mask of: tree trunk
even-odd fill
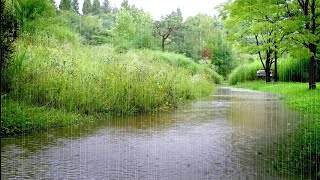
[[[309,89],[316,89],[316,83],[317,67],[317,62],[315,56],[316,50],[316,46],[315,44],[311,44],[310,43],[309,48],[312,53],[312,56],[310,57],[308,70],[309,76]]]
[[[316,57],[315,57],[317,52],[317,48],[316,44],[312,43],[310,43],[308,47],[310,51],[312,54],[310,58],[309,65],[309,89],[316,89],[316,85],[317,65]],[[315,11],[316,7],[315,0],[312,0],[310,9],[311,11],[311,27],[309,26],[310,29],[306,28],[307,29],[314,35],[316,34],[316,13]],[[308,25],[310,24],[308,23],[307,23]]]
[[[274,68],[274,75],[273,73],[274,79],[274,83],[277,83],[278,81],[278,77],[277,62],[278,57],[277,52],[277,46],[275,46],[275,50],[274,54],[275,58],[274,56],[275,59],[274,64],[275,62],[274,66],[275,70]]]
[[[265,63],[266,67],[265,70],[266,76],[266,80],[267,84],[269,82],[271,82],[270,72],[271,66],[270,52],[271,51],[267,50],[266,55],[267,55],[266,60],[266,65]]]
[[[299,2],[302,9],[304,13],[304,16],[309,18],[309,9],[311,12],[311,19],[306,21],[305,28],[308,31],[312,34],[315,35],[316,33],[316,10],[315,12],[316,7],[315,0],[312,0],[309,8],[309,0],[307,0],[303,3],[300,3],[300,0]],[[316,71],[317,67],[316,56],[317,47],[316,44],[310,43],[308,46],[308,48],[312,54],[309,61],[308,69],[308,73],[309,77],[308,76],[309,85],[309,89],[316,89]]]
[[[165,40],[166,40],[163,36],[162,41],[162,51],[164,51],[165,45]]]
[[[266,81],[267,83],[271,82],[270,72],[270,68],[268,65],[266,68]]]

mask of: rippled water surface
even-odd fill
[[[253,91],[224,87],[220,87],[212,96],[192,102],[172,112],[167,112],[155,115],[148,115],[135,117],[110,119],[90,124],[52,130],[27,136],[1,139],[1,173],[3,179],[19,178],[26,179],[174,179],[291,179],[279,175],[272,167],[272,159],[276,145],[282,142],[286,135],[299,120],[298,114],[289,111],[278,99],[275,95]]]

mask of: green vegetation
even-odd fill
[[[319,20],[320,1],[312,0],[274,1],[250,0],[238,0],[236,1],[230,1],[220,6],[220,14],[224,21],[224,26],[228,32],[227,39],[232,41],[239,54],[239,60],[241,65],[235,68],[230,74],[228,78],[229,84],[256,90],[278,93],[282,94],[285,102],[293,109],[301,113],[304,121],[298,125],[286,145],[280,148],[277,158],[274,163],[276,168],[283,170],[289,173],[300,174],[305,178],[310,177],[315,179],[320,177],[320,163],[319,135],[320,129],[319,92],[316,88],[316,81],[320,80],[318,75],[320,69],[316,62],[319,57],[319,35],[320,31]],[[265,82],[271,82],[270,70],[272,70],[272,77],[276,85],[259,82],[250,82],[257,80],[257,70],[265,70],[266,73]],[[310,89],[315,91],[307,90],[306,86]],[[307,82],[308,80],[309,84],[300,82]],[[283,82],[278,83],[279,80]]]
[[[114,15],[100,13],[99,1],[95,1],[95,12],[84,16],[75,13],[77,1],[61,1],[59,14],[55,14],[53,4],[49,1],[30,0],[16,3],[17,20],[21,26],[20,33],[17,41],[13,44],[14,51],[5,68],[2,72],[2,80],[7,83],[7,92],[2,91],[1,95],[2,101],[1,121],[3,130],[0,134],[9,135],[26,133],[90,121],[95,117],[102,116],[124,116],[155,112],[172,109],[188,100],[209,95],[213,89],[213,83],[221,83],[224,78],[213,70],[211,65],[199,64],[194,60],[183,55],[170,52],[163,52],[152,48],[157,40],[156,36],[152,36],[152,28],[153,24],[151,16],[142,11],[128,5],[120,10]],[[102,8],[109,10],[108,2]],[[45,14],[46,8],[50,13],[50,17]],[[38,6],[43,8],[37,9]]]
[[[78,114],[59,109],[55,109],[47,106],[41,106],[29,105],[23,102],[19,101],[15,101],[10,99],[6,97],[2,97],[1,102],[1,122],[2,130],[1,135],[13,135],[31,133],[33,132],[47,130],[51,128],[64,127],[70,125],[85,123],[89,122],[93,120],[93,117],[85,116]]]
[[[320,6],[320,2],[316,0],[271,1],[253,0],[238,0],[236,1],[229,1],[220,6],[220,14],[224,21],[225,28],[228,32],[228,39],[233,41],[233,43],[240,52],[258,56],[262,66],[266,73],[266,82],[271,82],[270,72],[272,64],[274,66],[273,77],[276,83],[278,80],[278,63],[280,57],[284,58],[289,54],[304,62],[304,59],[308,59],[307,71],[308,73],[309,89],[316,89],[317,71],[317,62],[319,55],[319,45],[320,41],[319,37],[320,27],[319,14]],[[298,54],[304,54],[303,57],[298,57]],[[286,56],[282,57],[284,53]]]
[[[183,20],[181,8],[163,17],[158,21],[154,21],[151,15],[124,0],[119,8],[110,6],[109,0],[104,0],[102,6],[99,0],[84,0],[80,11],[78,0],[61,0],[58,9],[52,0],[19,0],[1,2],[1,69],[1,95],[2,105],[1,114],[2,134],[9,135],[26,133],[90,121],[96,116],[111,116],[134,115],[141,113],[148,113],[175,108],[187,100],[209,95],[213,88],[213,83],[220,84],[227,77],[230,84],[253,89],[281,93],[285,101],[291,108],[300,112],[306,120],[298,126],[294,134],[283,149],[275,163],[276,167],[295,173],[300,173],[312,176],[319,172],[319,107],[319,90],[307,91],[306,84],[280,83],[275,86],[258,82],[240,84],[243,82],[257,80],[256,70],[263,68],[266,72],[266,82],[271,82],[269,70],[273,70],[274,81],[302,82],[309,81],[309,89],[316,89],[317,74],[320,68],[317,64],[320,50],[319,1],[315,0],[274,1],[248,0],[229,1],[219,7],[221,19],[201,14]]]
[[[260,62],[253,62],[255,63],[245,64],[241,65],[234,69],[229,76],[229,77],[228,81],[230,85],[236,85],[237,83],[249,81],[256,80],[258,80],[257,74],[257,70],[262,68]]]
[[[308,59],[302,52],[298,53],[298,57],[296,56],[289,56],[285,58],[282,58],[278,59],[278,77],[280,81],[285,82],[307,82],[308,80],[308,74],[307,70],[308,64]],[[262,69],[264,69],[263,68],[260,62],[256,61],[252,62],[243,64],[234,69],[229,76],[228,81],[229,85],[234,85],[238,83],[255,80],[258,80],[257,74],[257,70]],[[320,76],[316,79],[320,80]],[[320,69],[320,67],[318,67],[318,72]]]
[[[320,105],[319,103],[320,99],[320,93],[319,89],[312,91],[305,88],[308,83],[280,83],[276,85],[270,84],[260,81],[255,81],[253,82],[247,82],[236,85],[236,87],[245,88],[261,91],[277,93],[281,94],[284,101],[287,105],[301,114],[302,121],[293,132],[293,135],[289,138],[288,142],[279,148],[277,156],[274,162],[274,166],[279,169],[288,173],[300,174],[306,177],[320,177]]]
[[[211,94],[213,79],[217,82],[221,81],[221,77],[216,75],[210,68],[206,68],[181,55],[151,51],[140,51],[134,50],[119,54],[113,48],[106,46],[91,46],[76,45],[65,43],[62,47],[58,40],[51,38],[47,39],[43,38],[36,42],[34,37],[25,37],[20,39],[16,46],[16,50],[12,63],[4,74],[10,80],[12,90],[8,97],[17,101],[22,101],[29,105],[44,106],[78,114],[95,114],[99,113],[115,115],[133,115],[137,113],[146,113],[176,107],[186,100]],[[9,108],[4,108],[3,114],[4,129],[11,133],[13,129],[6,122],[12,114]],[[35,113],[33,118],[35,122],[22,129],[28,130],[32,127],[34,129],[41,129],[42,125],[38,127],[33,127],[37,124],[39,114]],[[56,127],[56,122],[51,122],[48,126]],[[63,121],[59,121],[60,117],[57,122],[63,122],[60,126],[66,125]],[[29,111],[29,107],[20,109]]]

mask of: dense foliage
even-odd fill
[[[235,1],[231,1],[220,7],[222,17],[225,19],[225,26],[228,31],[228,38],[237,42],[239,49],[246,53],[257,54],[262,64],[262,68],[266,71],[267,75],[266,79],[267,83],[271,81],[269,72],[274,64],[274,77],[276,82],[278,79],[277,66],[280,57],[285,53],[295,56],[302,51],[306,53],[309,60],[307,67],[309,86],[310,89],[315,89],[316,85],[317,73],[318,75],[316,59],[320,56],[318,55],[320,38],[319,40],[319,10],[320,6],[319,1],[313,0],[275,1],[248,0],[239,0]]]
[[[76,123],[91,121],[93,116],[112,116],[133,115],[175,108],[186,100],[209,95],[213,88],[213,83],[221,83],[224,78],[214,71],[210,65],[200,64],[194,60],[183,55],[160,51],[159,38],[155,33],[154,21],[149,14],[132,6],[125,2],[119,10],[111,7],[106,0],[101,7],[99,1],[84,1],[88,8],[84,7],[82,16],[78,11],[78,1],[62,0],[57,10],[51,0],[26,0],[24,1],[15,1],[14,5],[10,4],[11,8],[15,10],[21,32],[17,41],[14,45],[14,52],[10,62],[3,72],[3,79],[11,85],[11,91],[2,96],[2,111],[1,121],[3,128],[1,133],[7,135],[25,133],[55,127],[60,127]]]
[[[10,57],[11,57],[13,49],[13,43],[17,36],[18,27],[17,20],[13,13],[11,8],[3,1],[1,1],[0,4],[0,10],[1,14],[0,19],[0,43],[1,41],[0,53],[1,65],[0,63],[1,71],[1,95],[10,89],[10,82],[6,81],[3,77],[3,74],[6,69],[7,64],[8,65]]]

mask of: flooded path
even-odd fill
[[[67,128],[51,130],[26,136],[13,138],[6,138],[1,140],[1,173],[3,179],[103,179],[187,179],[288,179],[278,175],[274,170],[271,163],[276,144],[281,143],[291,129],[299,120],[298,114],[289,111],[281,102],[276,95],[248,90],[225,87],[219,87],[212,96],[192,102],[172,112],[165,112],[159,114],[125,118],[118,118]]]

